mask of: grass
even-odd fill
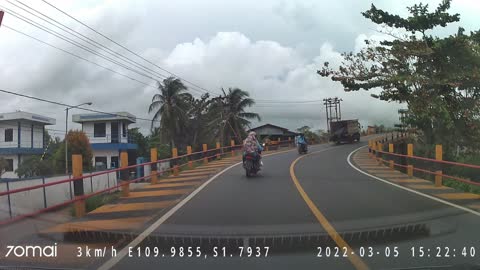
[[[480,194],[480,188],[479,186],[471,185],[467,183],[460,182],[455,180],[448,179],[444,179],[443,181],[443,185],[446,186],[462,191],[476,194]]]
[[[104,205],[114,201],[120,197],[120,192],[116,191],[116,192],[104,194],[101,194],[87,198],[85,202],[86,211],[87,213],[92,211]],[[72,206],[70,210],[70,214],[75,217],[75,208]]]

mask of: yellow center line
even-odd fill
[[[365,263],[358,255],[354,254],[352,256],[352,249],[346,242],[338,233],[326,218],[316,206],[304,190],[297,178],[295,174],[294,168],[297,161],[306,156],[311,154],[309,154],[299,157],[293,161],[290,167],[290,172],[291,178],[300,194],[318,221],[327,232],[329,236],[333,239],[337,246],[341,249],[346,248],[349,260],[357,270],[365,270],[370,269]]]

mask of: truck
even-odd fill
[[[338,144],[345,142],[352,143],[355,141],[360,142],[360,130],[361,128],[357,118],[352,120],[345,120],[330,122],[330,140]]]

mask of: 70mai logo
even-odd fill
[[[10,257],[8,256],[17,257],[57,257],[57,243],[53,244],[55,245],[45,246],[7,246],[8,251],[5,257]]]

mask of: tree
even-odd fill
[[[47,176],[52,175],[54,172],[53,164],[51,160],[41,159],[41,156],[32,156],[22,161],[22,162],[18,167],[16,171],[17,175],[21,177]]]
[[[379,25],[391,27],[393,30],[388,33],[392,39],[379,42],[365,41],[367,46],[358,53],[344,53],[342,63],[338,69],[332,69],[327,61],[318,74],[341,83],[346,91],[368,90],[381,88],[380,94],[371,96],[387,101],[395,101],[408,104],[408,124],[419,129],[426,144],[441,144],[451,149],[457,147],[480,148],[480,49],[480,31],[472,32],[467,35],[462,27],[455,34],[441,38],[427,33],[432,29],[445,26],[460,19],[459,14],[449,14],[451,0],[443,0],[433,12],[428,11],[428,5],[418,4],[408,8],[410,16],[405,18],[391,14],[372,5],[370,9],[362,13],[364,17]]]
[[[222,89],[223,95],[217,97],[212,101],[212,105],[210,113],[217,117],[211,121],[210,126],[217,131],[216,136],[224,146],[229,139],[234,139],[237,143],[241,143],[243,138],[246,137],[246,128],[252,123],[248,120],[254,119],[261,120],[260,116],[256,113],[250,112],[246,112],[247,107],[250,107],[255,104],[254,100],[250,98],[248,92],[242,90],[238,88],[229,88],[227,93],[224,89]]]
[[[139,128],[132,128],[128,130],[128,134],[129,138],[130,139],[135,143],[136,143],[138,147],[137,151],[137,155],[141,157],[148,157],[150,156],[149,152],[150,153],[148,145],[147,137],[144,136],[139,130]]]
[[[67,134],[68,146],[68,150],[67,154],[69,158],[69,162],[68,167],[71,172],[71,158],[72,154],[81,154],[82,156],[83,169],[88,170],[92,169],[92,160],[93,156],[91,146],[87,136],[83,131],[75,130],[70,130]],[[65,143],[63,142],[53,155],[53,162],[55,169],[57,173],[65,173]]]
[[[209,142],[213,140],[212,133],[208,128],[208,124],[211,119],[210,118],[215,115],[209,113],[211,106],[213,100],[209,98],[209,94],[207,93],[202,95],[200,99],[196,99],[192,97],[189,101],[190,110],[188,112],[188,120],[185,139],[186,138],[188,142],[186,143],[194,147],[199,146],[201,142]]]
[[[0,179],[1,177],[6,170],[8,166],[8,164],[6,160],[2,157],[0,157]]]
[[[149,113],[154,113],[152,124],[152,129],[155,121],[160,121],[160,128],[159,132],[160,138],[166,142],[170,143],[171,147],[174,148],[187,121],[187,112],[189,108],[188,105],[187,100],[191,99],[191,94],[187,93],[187,88],[179,78],[170,77],[158,83],[158,87],[159,93],[154,95],[148,110]]]

